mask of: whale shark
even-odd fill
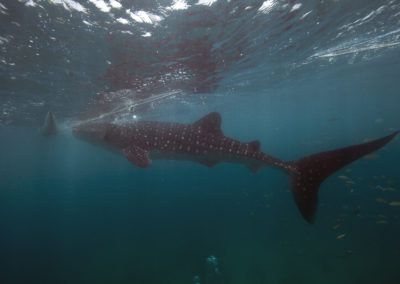
[[[276,168],[285,172],[288,178],[290,189],[300,213],[308,223],[314,223],[318,201],[318,190],[321,184],[326,178],[350,163],[381,148],[391,141],[398,133],[398,131],[386,136],[369,142],[314,154],[292,161],[284,161],[261,151],[259,140],[248,142],[242,142],[223,135],[221,128],[221,115],[215,111],[190,124],[185,124],[173,122],[145,121],[136,121],[128,123],[119,123],[99,121],[82,121],[74,125],[72,129],[74,135],[78,138],[98,146],[102,146],[122,154],[133,164],[141,168],[149,168],[154,160],[160,159],[193,161],[211,168],[220,163],[225,162],[241,164],[247,166],[252,172],[257,173],[261,168],[268,167]]]

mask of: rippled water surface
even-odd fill
[[[292,199],[285,175],[273,169],[264,169],[256,175],[240,165],[222,164],[211,169],[191,162],[157,161],[149,169],[138,169],[122,157],[76,140],[70,133],[70,125],[79,121],[106,119],[122,122],[144,119],[190,123],[213,111],[221,112],[224,135],[245,141],[260,140],[262,150],[286,161],[317,152],[363,142],[386,135],[400,128],[399,104],[400,42],[400,1],[331,0],[309,1],[161,0],[157,1],[129,0],[0,0],[0,265],[1,283],[206,283],[398,283],[400,276],[398,270],[400,226],[399,145],[398,137],[383,149],[352,164],[326,180],[321,187],[317,218],[314,225],[307,224],[301,217]],[[40,136],[38,131],[48,110],[54,112],[60,133],[51,139]],[[220,272],[218,277],[209,277],[209,256],[216,256]]]

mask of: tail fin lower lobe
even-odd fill
[[[340,169],[363,156],[380,149],[393,139],[399,133],[398,131],[392,134],[366,143],[350,146],[338,149],[314,154],[294,161],[288,162],[288,164],[292,170],[288,175],[291,190],[298,208],[300,212],[307,222],[314,223],[318,200],[318,190],[321,183],[329,176]]]

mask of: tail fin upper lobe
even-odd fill
[[[363,156],[375,151],[381,148],[393,139],[399,132],[396,132],[392,134],[369,142],[315,154],[287,163],[292,168],[292,172],[288,176],[291,190],[298,208],[300,212],[307,222],[313,223],[317,207],[318,199],[318,189],[321,183],[329,176],[340,169]]]

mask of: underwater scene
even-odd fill
[[[0,283],[41,283],[228,284],[311,283],[400,283],[400,140],[400,0],[265,0],[0,0]]]

